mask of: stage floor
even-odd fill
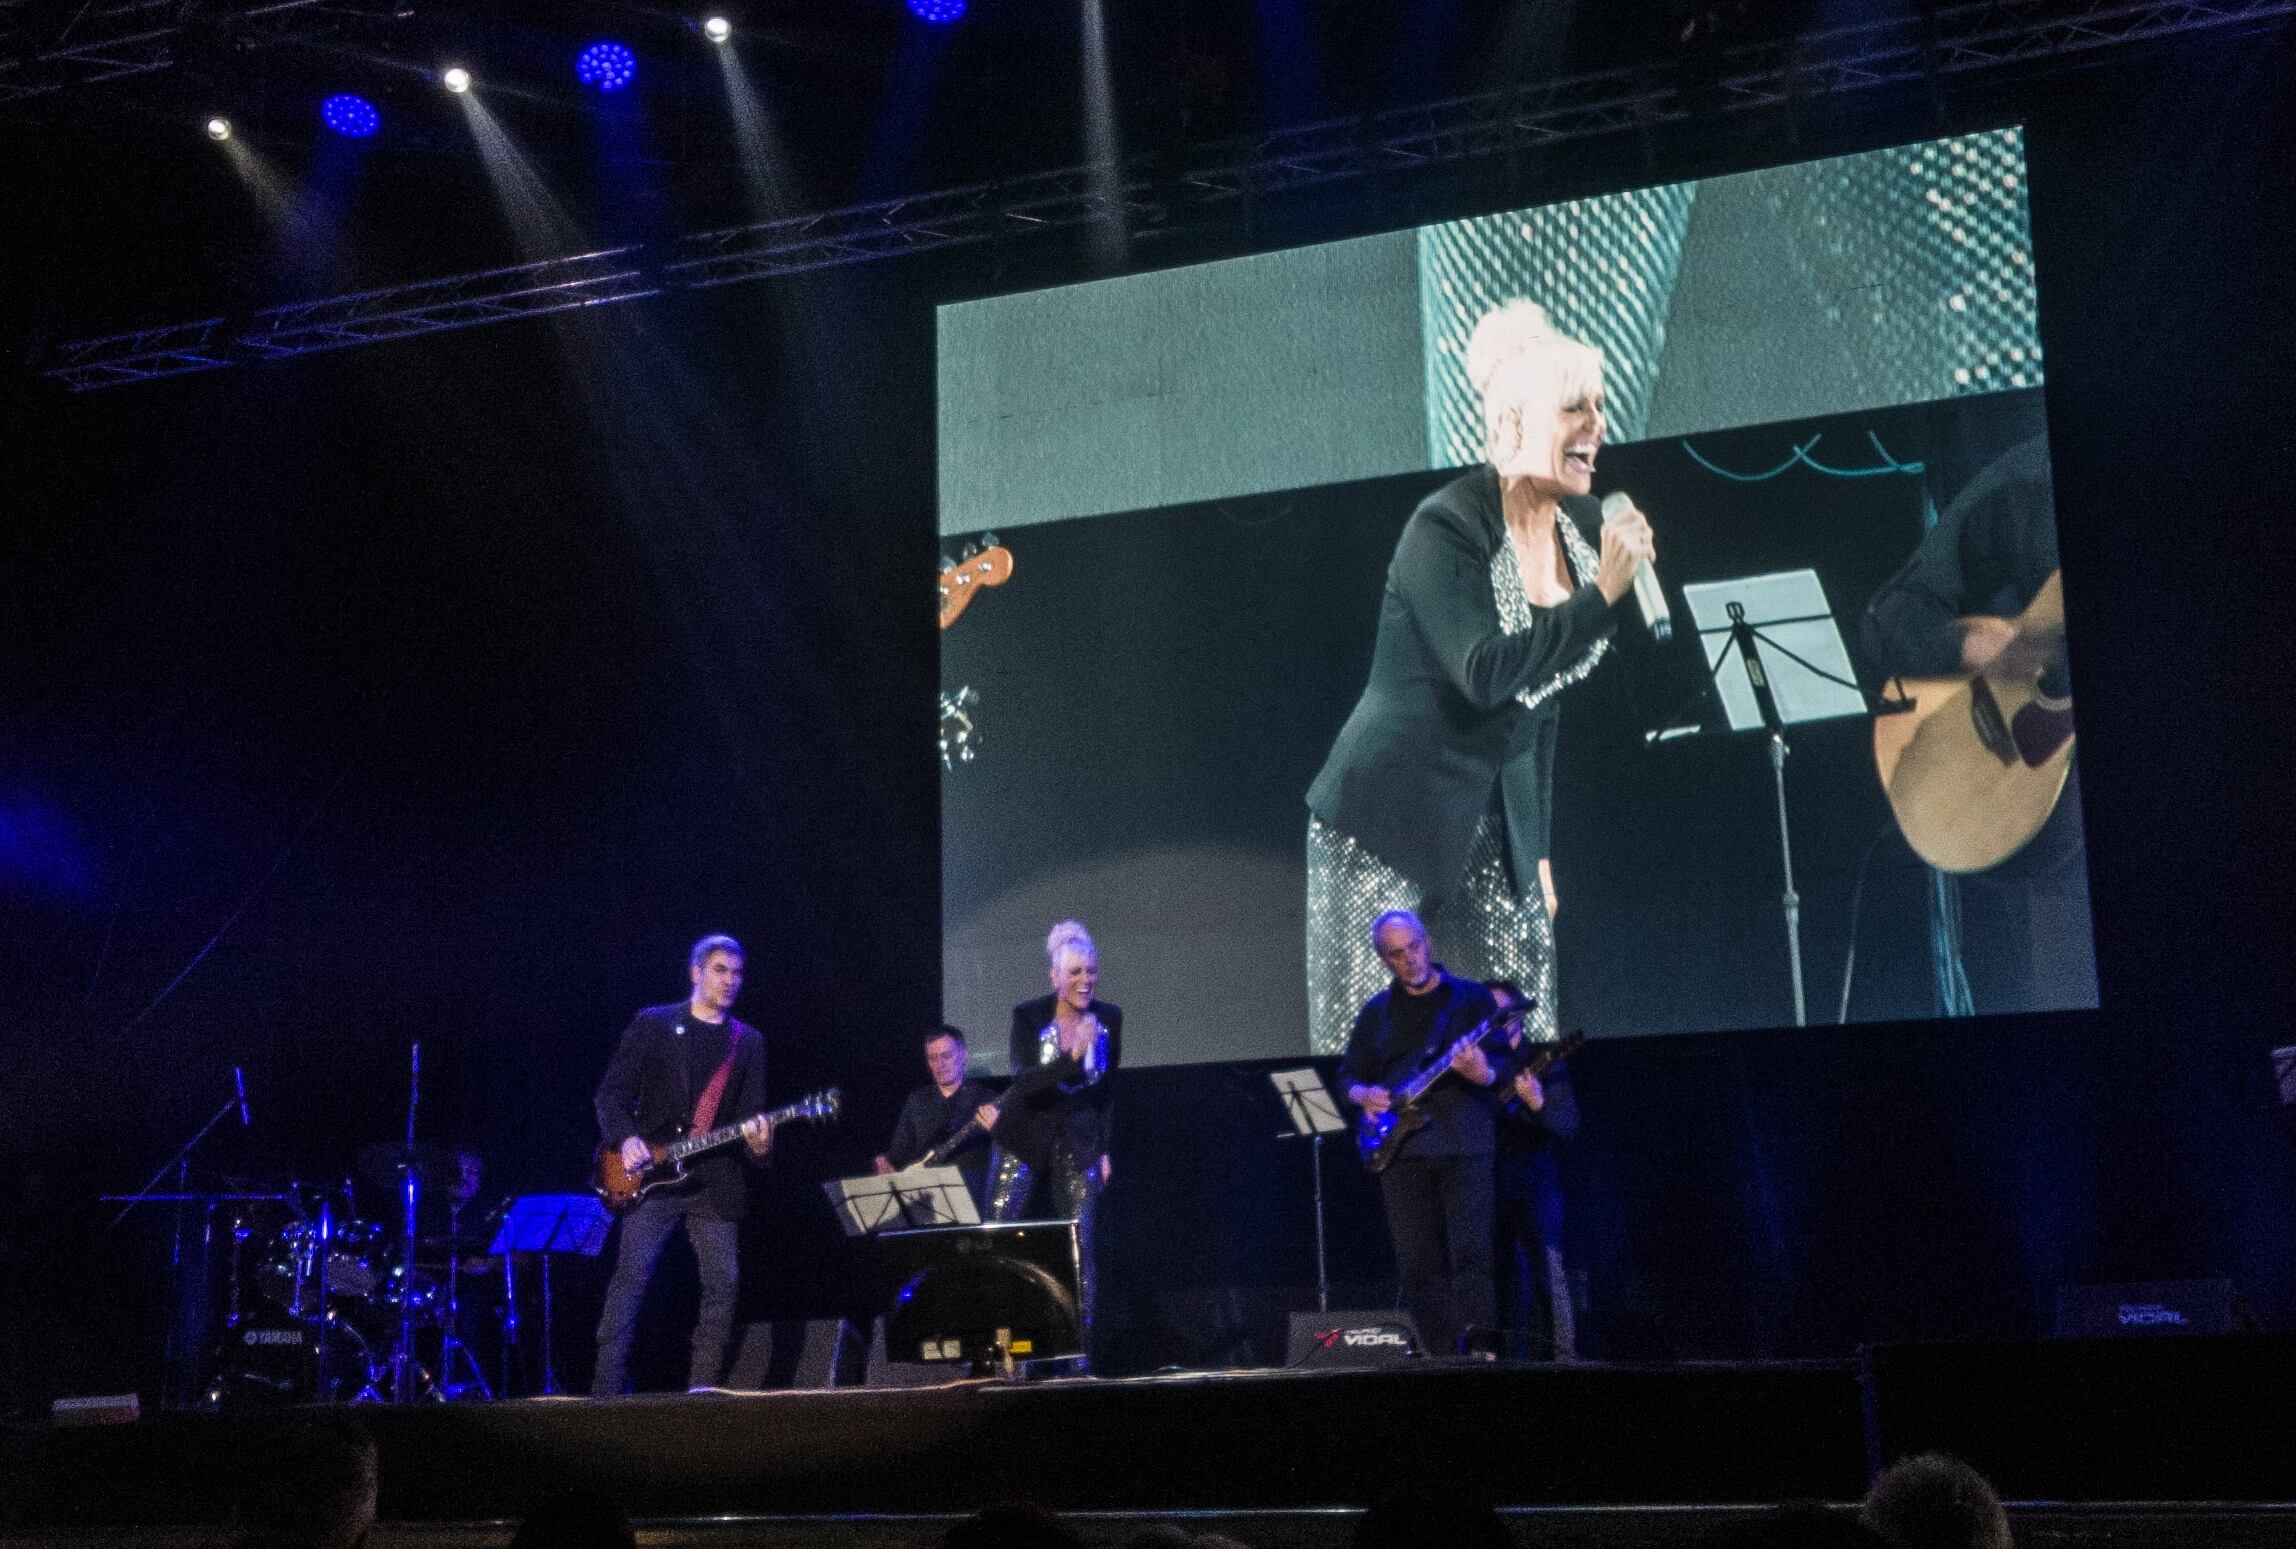
[[[1473,1477],[1504,1504],[1537,1514],[1542,1542],[1648,1542],[1691,1515],[1788,1499],[1856,1500],[1875,1461],[1936,1447],[1966,1456],[2015,1501],[2182,1503],[2161,1522],[2215,1509],[2244,1524],[2232,1542],[2286,1542],[2291,1519],[2268,1505],[2295,1499],[2296,1340],[2233,1338],[1882,1348],[1859,1361],[1567,1366],[1409,1363],[1358,1371],[1191,1373],[1157,1377],[589,1400],[551,1399],[355,1410],[381,1448],[381,1514],[394,1530],[485,1533],[568,1487],[603,1491],[672,1534],[741,1533],[725,1542],[830,1542],[838,1532],[929,1534],[935,1521],[1004,1498],[1137,1520],[1180,1510],[1262,1522],[1253,1542],[1339,1543],[1342,1514],[1410,1480]],[[260,1465],[273,1414],[162,1415],[131,1426],[13,1429],[6,1436],[0,1532],[26,1538],[225,1523],[242,1470]],[[813,1519],[811,1539],[772,1536]],[[2194,1542],[2139,1533],[2112,1542]]]

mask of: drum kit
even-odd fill
[[[199,1402],[217,1408],[288,1402],[379,1402],[491,1397],[493,1391],[462,1335],[465,1277],[502,1275],[505,1266],[485,1252],[499,1210],[473,1212],[483,1175],[482,1161],[469,1151],[423,1143],[410,1148],[383,1142],[360,1150],[356,1177],[328,1187],[292,1182],[278,1189],[212,1195],[210,1242],[221,1246],[220,1307]],[[413,1234],[360,1217],[360,1181],[396,1200],[412,1195],[420,1204]]]

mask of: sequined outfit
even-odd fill
[[[997,1126],[989,1183],[988,1218],[999,1222],[1026,1219],[1032,1191],[1041,1183],[1046,1198],[1037,1216],[1075,1219],[1079,1257],[1079,1311],[1089,1340],[1096,1305],[1095,1230],[1100,1190],[1099,1160],[1110,1152],[1110,1106],[1106,1075],[1121,1062],[1122,1008],[1098,1000],[1089,1008],[1103,1028],[1071,1075],[1046,1083],[1025,1082],[1022,1073],[1062,1063],[1054,1021],[1056,999],[1047,995],[1014,1008],[1010,1054],[1016,1081]],[[1013,1097],[1026,1086],[1027,1097]]]
[[[1579,527],[1592,502],[1566,501],[1555,525],[1575,596],[1552,609],[1531,604],[1504,525],[1497,476],[1485,467],[1449,484],[1422,503],[1399,542],[1383,599],[1371,680],[1308,796],[1306,946],[1311,1047],[1318,1053],[1340,1052],[1359,1007],[1388,980],[1369,939],[1369,923],[1387,909],[1412,909],[1428,922],[1436,956],[1464,977],[1514,979],[1537,999],[1532,1036],[1555,1037],[1555,946],[1536,866],[1548,852],[1552,762],[1561,693],[1591,673],[1609,648],[1610,609],[1592,582],[1600,557]]]

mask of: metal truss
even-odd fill
[[[1009,184],[988,184],[705,233],[683,239],[661,272],[666,283],[701,288],[964,245],[1034,230],[1093,225],[1120,215],[1129,227],[1163,218],[1165,211],[1145,177],[1126,177],[1120,169],[1070,168]]]
[[[197,0],[83,0],[56,23],[48,15],[56,6],[13,0],[0,9],[0,106],[73,88],[170,69],[179,61],[181,40],[194,28],[239,27],[260,38],[297,13],[318,13],[326,0],[255,0],[255,4],[201,3]]]
[[[2296,15],[2296,0],[2088,0],[1979,0],[1919,17],[1846,27],[1728,51],[1696,72],[1622,69],[1273,132],[1224,146],[1173,176],[1150,177],[1145,159],[1117,167],[1073,167],[1017,179],[689,235],[656,257],[629,247],[266,310],[235,331],[218,318],[63,346],[41,372],[77,391],[641,297],[666,289],[697,289],[878,260],[1121,218],[1132,229],[1165,222],[1176,204],[1204,207],[1681,122],[1709,115],[2036,63],[2219,28],[2280,23]]]
[[[255,314],[253,325],[237,335],[236,344],[258,359],[292,356],[646,297],[662,288],[629,262],[637,247],[625,247],[329,299],[269,308]]]

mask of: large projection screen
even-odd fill
[[[1477,321],[1504,301],[1536,301],[1559,333],[1601,350],[1604,427],[1591,493],[1626,492],[1650,518],[1678,631],[1661,645],[1625,605],[1605,657],[1560,697],[1545,851],[1555,883],[1553,1024],[1607,1036],[1791,1025],[1796,1019],[1781,845],[1792,845],[1805,1020],[1824,1023],[1852,1021],[2094,1006],[2096,994],[2061,634],[2043,628],[2029,580],[2054,564],[2035,278],[2020,132],[2007,129],[1715,179],[1618,193],[1307,248],[943,307],[938,318],[940,532],[948,559],[993,546],[997,585],[969,586],[942,635],[944,1013],[994,1053],[1013,1004],[1046,989],[1043,937],[1055,920],[1082,919],[1100,943],[1103,996],[1125,1004],[1127,1064],[1329,1053],[1345,1030],[1309,996],[1308,792],[1367,690],[1398,543],[1420,502],[1484,463],[1484,410],[1461,362]],[[1903,674],[1959,667],[1908,609],[2023,619],[2007,703],[2020,801],[2057,770],[2032,836],[1981,867],[1927,865],[1907,838],[1941,806],[1895,811],[1876,764],[1876,718],[1840,712],[1788,727],[1783,835],[1768,734],[1730,728],[1683,587],[1813,571],[1860,686],[1895,701]],[[1917,722],[1927,750],[1955,716],[1981,734],[1980,688]],[[1432,894],[1438,957],[1461,906]]]

